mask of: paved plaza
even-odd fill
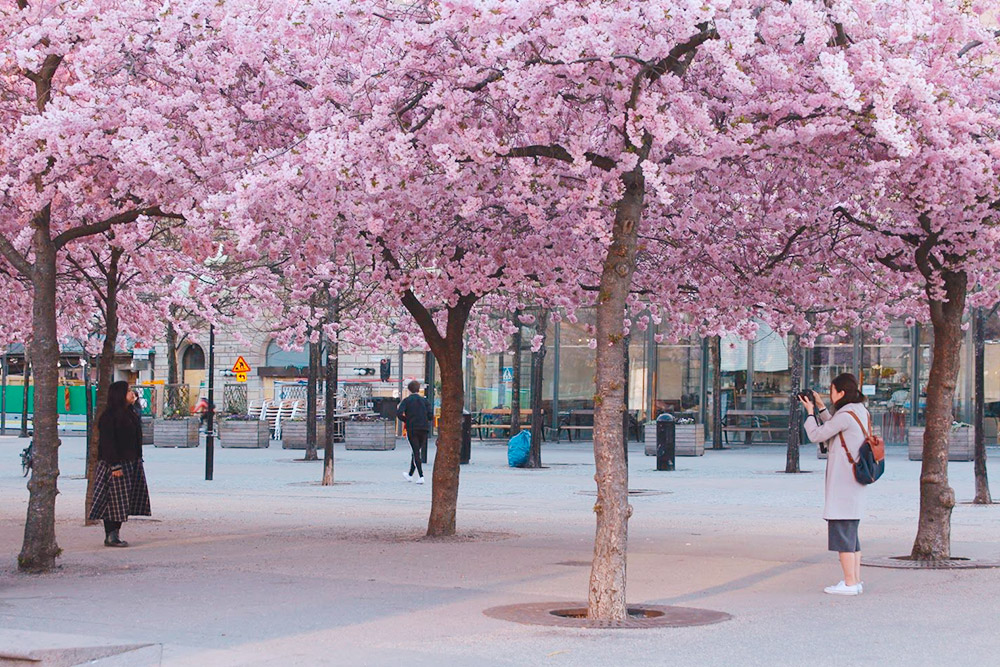
[[[83,527],[84,444],[78,436],[63,439],[57,531],[63,553],[57,573],[27,576],[15,572],[28,496],[16,456],[25,443],[9,436],[0,442],[0,654],[47,655],[49,662],[8,664],[71,664],[131,645],[142,648],[92,662],[97,665],[849,665],[983,665],[1000,663],[1000,569],[925,571],[866,568],[864,596],[838,599],[821,592],[840,577],[834,556],[827,552],[821,515],[823,467],[811,445],[803,448],[804,475],[783,475],[784,448],[763,446],[678,459],[676,472],[660,472],[635,442],[630,452],[630,488],[652,492],[636,496],[629,534],[629,601],[727,611],[734,619],[716,625],[656,630],[582,630],[521,625],[486,617],[482,610],[504,604],[585,600],[594,527],[593,457],[589,443],[545,444],[543,470],[508,469],[505,447],[474,442],[472,463],[462,467],[458,538],[423,541],[432,488],[403,481],[408,449],[369,453],[336,449],[336,486],[320,487],[321,463],[301,462],[301,451],[216,449],[215,481],[203,481],[205,449],[145,449],[154,517],[129,521],[121,531],[129,549],[105,549],[101,527]],[[862,522],[861,540],[867,557],[907,553],[916,529],[919,463],[905,460],[905,448],[892,448],[886,474],[869,492],[869,518]],[[957,506],[953,521],[953,555],[983,559],[1000,559],[1000,507]],[[952,463],[950,476],[960,502],[972,498],[972,463]],[[1000,497],[1000,464],[989,469]]]

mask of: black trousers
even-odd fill
[[[112,532],[120,529],[122,522],[105,519],[104,524],[106,534],[110,534]]]
[[[419,476],[423,477],[421,462],[421,451],[427,444],[429,431],[415,430],[408,430],[407,435],[412,451],[411,460],[411,464],[409,473],[412,477],[415,469]]]

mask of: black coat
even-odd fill
[[[432,417],[432,411],[429,402],[423,397],[418,394],[411,394],[399,404],[397,411],[397,416],[406,426],[408,431],[430,431],[430,425]]]
[[[112,413],[105,412],[99,419],[99,430],[98,459],[115,467],[126,461],[134,461],[141,458],[142,450],[142,440],[141,423],[139,418],[132,409],[128,408]]]

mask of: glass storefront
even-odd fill
[[[803,348],[803,385],[827,395],[831,381],[840,373],[852,373],[860,378],[876,428],[890,445],[906,444],[908,425],[922,425],[933,337],[928,326],[910,327],[899,321],[889,329],[890,342],[865,339],[860,330],[847,332],[845,337],[822,337],[813,348]],[[712,375],[708,355],[709,343],[698,338],[677,342],[654,343],[655,335],[664,329],[653,327],[646,331],[633,331],[629,347],[628,408],[638,425],[666,412],[703,423],[710,438]],[[755,425],[783,427],[793,387],[791,353],[788,339],[761,323],[754,342],[726,336],[720,341],[720,367],[722,415],[734,410],[754,411]],[[542,397],[547,425],[583,427],[592,423],[595,367],[595,319],[593,310],[579,310],[573,319],[564,316],[560,322],[549,322]],[[471,352],[467,356],[467,408],[473,412],[509,409],[511,402],[512,349],[500,354]],[[1000,418],[1000,314],[988,319],[986,334],[986,405],[988,442],[994,443]],[[971,420],[971,346],[965,345],[955,405],[957,420]],[[521,409],[529,410],[531,399],[531,341],[536,332],[534,326],[523,327],[521,369]],[[780,429],[755,435],[753,441],[782,441]],[[576,433],[589,440],[591,430]]]
[[[874,427],[881,430],[882,436],[887,444],[906,444],[912,401],[913,343],[910,327],[898,323],[891,326],[888,332],[892,342],[864,342],[860,374],[863,392],[868,397],[868,407],[872,415]]]
[[[671,413],[677,416],[697,418],[700,411],[701,402],[702,346],[698,339],[680,344],[656,344],[655,381],[654,402],[651,412],[652,419],[663,413]]]

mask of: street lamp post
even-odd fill
[[[213,478],[214,464],[214,354],[215,339],[214,324],[210,324],[209,351],[206,420],[206,458],[205,479],[210,482]]]

